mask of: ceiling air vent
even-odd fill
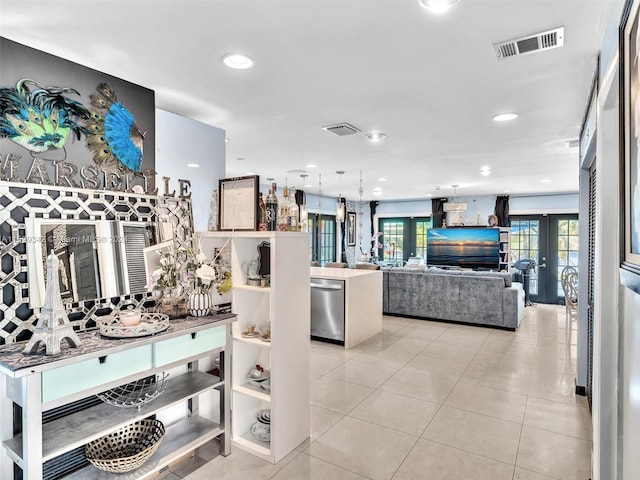
[[[321,127],[328,132],[338,136],[342,136],[351,135],[361,131],[352,125],[347,123],[342,123],[338,124]]]
[[[503,60],[512,57],[560,47],[564,46],[564,27],[560,27],[555,29],[550,30],[518,39],[493,44],[494,51],[498,60]]]

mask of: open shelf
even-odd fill
[[[246,285],[234,285],[234,290],[244,291],[257,292],[262,293],[266,293],[266,294],[270,293],[270,287],[262,287]]]
[[[234,392],[240,393],[254,397],[262,401],[271,402],[270,392],[251,385],[247,383],[233,387]]]
[[[267,347],[270,348],[271,342],[266,342],[262,340],[257,337],[251,338],[247,338],[240,336],[234,336],[234,340],[252,345],[259,345],[263,347]]]
[[[271,461],[271,446],[270,442],[264,442],[260,441],[253,436],[250,431],[249,431],[233,438],[232,443],[242,449],[250,452],[267,460]]]
[[[154,413],[178,403],[190,397],[196,396],[206,391],[222,384],[219,377],[202,372],[196,371],[173,377],[169,376],[167,385],[164,393],[152,401],[137,408],[120,408],[104,403],[99,404],[85,410],[65,416],[42,426],[42,457],[44,462],[136,421],[148,417]],[[13,459],[23,459],[22,444],[22,434],[2,442]]]
[[[122,474],[116,474],[102,471],[90,465],[64,478],[74,480],[85,480],[89,478],[95,480],[126,479],[126,480],[154,478],[169,464],[179,459],[188,453],[224,432],[218,424],[198,416],[182,420],[167,428],[161,445],[151,458],[141,467],[133,471]]]

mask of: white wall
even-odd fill
[[[618,32],[624,0],[611,1],[610,16],[601,49],[597,129],[597,150],[596,163],[598,183],[596,198],[598,214],[596,220],[596,245],[594,325],[593,438],[593,480],[623,480],[640,478],[640,365],[640,346],[638,320],[640,316],[640,296],[620,285],[618,267],[620,263],[619,244],[620,218],[619,196],[621,189],[618,173],[619,155],[618,121],[619,117]]]
[[[191,184],[194,225],[196,231],[206,231],[208,226],[212,191],[217,188],[219,179],[224,178],[225,170],[225,131],[221,129],[172,113],[156,109],[156,160],[157,182],[160,196],[163,192],[162,176],[167,176],[171,178],[170,185],[170,191],[176,190],[176,195],[180,194],[179,189],[178,179],[190,180]],[[201,168],[191,168],[184,166],[188,163],[198,163]]]
[[[510,214],[533,214],[578,213],[579,193],[571,193],[569,194],[520,196],[510,196],[509,202]],[[411,201],[381,202],[376,211],[376,216],[380,218],[387,218],[395,216],[430,216],[432,212],[431,199]],[[486,225],[488,216],[494,213],[496,196],[486,196],[470,197],[456,196],[455,201],[467,201],[467,211],[462,215],[465,225],[478,225],[478,215],[480,218],[480,225]],[[454,197],[449,197],[452,202]]]

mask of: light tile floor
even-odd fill
[[[166,479],[210,480],[324,480],[328,478],[342,480],[459,480],[587,480],[590,476],[591,454],[591,421],[585,397],[575,397],[576,329],[566,330],[564,307],[537,305],[526,309],[521,327],[515,333],[492,329],[394,317],[384,317],[384,332],[349,351],[335,346],[312,341],[311,356],[311,437],[275,466],[235,448],[229,457],[217,456],[215,443],[199,449],[197,456],[162,477]]]

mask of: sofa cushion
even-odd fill
[[[504,281],[501,277],[473,276],[464,275],[459,278],[459,293],[460,297],[457,306],[458,311],[456,316],[458,320],[471,323],[503,326],[503,292],[505,289]]]

